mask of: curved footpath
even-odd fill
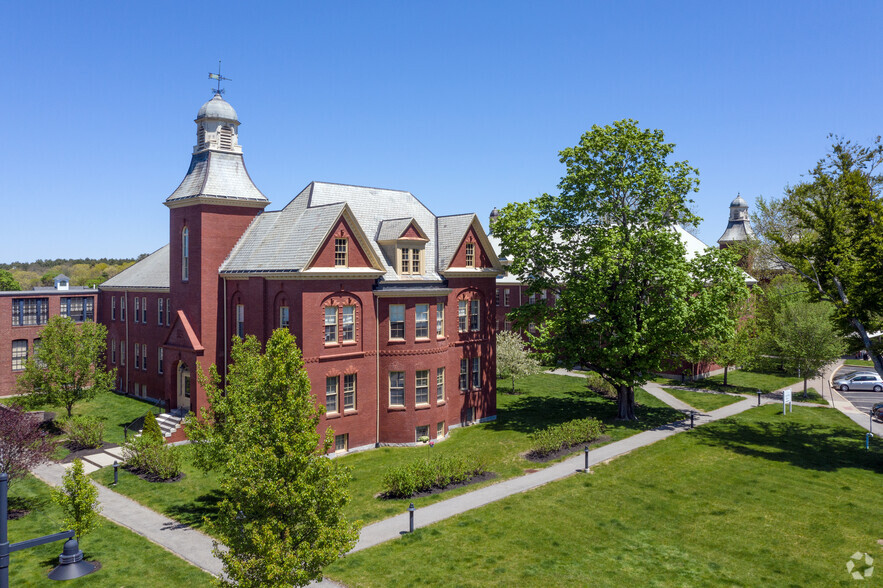
[[[211,537],[156,512],[97,483],[103,517],[130,529],[213,575],[220,576],[222,572],[221,562],[212,555],[213,541]],[[585,455],[580,451],[572,457],[536,472],[513,478],[420,508],[415,513],[415,527],[424,527],[465,512],[572,475],[583,470]],[[689,418],[631,436],[589,451],[589,465],[599,464],[690,429]],[[352,551],[359,551],[399,537],[409,528],[409,514],[405,513],[374,523],[363,528],[358,542]],[[695,427],[738,414],[757,405],[754,398],[747,399],[695,417]],[[43,481],[55,486],[60,485],[65,468],[58,462],[37,467],[33,473]],[[686,412],[694,409],[666,392],[658,384],[650,383],[643,388],[672,407]],[[556,369],[555,373],[583,377],[582,374]],[[338,586],[327,580],[314,585],[325,586]],[[777,402],[767,399],[764,403]]]

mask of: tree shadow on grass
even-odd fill
[[[696,429],[691,433],[703,444],[725,448],[739,454],[789,464],[806,469],[831,472],[844,468],[859,468],[883,474],[883,464],[879,443],[869,451],[865,450],[862,433],[840,428],[793,422],[747,422],[730,419]]]
[[[214,519],[218,511],[218,504],[223,500],[224,496],[220,490],[214,490],[195,498],[191,501],[185,504],[177,505],[173,505],[168,508],[167,514],[172,518],[187,526],[198,528],[204,526],[205,518]]]
[[[652,429],[684,418],[682,413],[669,407],[653,407],[638,405],[636,410],[639,421],[625,421],[617,420],[617,405],[615,401],[586,392],[569,392],[566,397],[532,396],[522,396],[512,401],[504,408],[498,408],[497,419],[486,425],[487,430],[496,431],[511,430],[529,434],[570,420],[593,417],[608,425],[638,430]]]

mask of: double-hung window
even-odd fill
[[[120,297],[120,320],[124,322],[126,321],[126,299],[125,295],[121,296]]]
[[[404,339],[405,335],[405,306],[400,304],[394,304],[389,306],[390,312],[390,339]]]
[[[111,320],[114,321],[116,320],[116,297],[112,296],[111,299]]]
[[[20,340],[12,340],[12,371],[19,371],[24,370],[28,355],[28,341],[24,339]]]
[[[158,364],[157,368],[158,374],[163,374],[164,372],[163,362],[164,358],[164,351],[163,347],[158,347],[158,351],[157,355],[158,359]]]
[[[147,371],[148,369],[147,350],[147,344],[142,344],[142,371]]]
[[[335,267],[347,267],[348,263],[348,239],[344,238],[335,238]]]
[[[324,312],[324,337],[325,343],[337,343],[337,326],[338,310],[336,306],[326,306]]]
[[[115,339],[111,339],[111,362],[112,364],[116,364],[117,360],[117,343]]]
[[[343,306],[341,309],[341,340],[344,342],[355,342],[355,306]]]
[[[163,319],[164,315],[163,304],[164,300],[162,298],[158,298],[157,303],[158,314],[157,317],[157,324],[161,327],[163,324]]]
[[[146,297],[142,297],[142,323],[146,325],[148,320],[147,298]]]
[[[404,386],[405,380],[405,373],[400,371],[398,371],[389,373],[389,402],[390,406],[404,406],[405,394]]]
[[[436,333],[437,337],[444,337],[444,323],[445,303],[437,303],[436,329]]]
[[[510,305],[510,289],[506,288],[503,292],[503,306],[505,307],[509,307]]]
[[[279,314],[279,328],[288,328],[290,323],[289,306],[281,306]]]
[[[339,377],[337,376],[326,378],[326,413],[338,413],[338,395]]]
[[[443,402],[445,399],[445,367],[441,367],[437,369],[437,380],[436,384],[437,390],[436,389],[437,394],[436,399],[437,403]]]
[[[468,390],[468,361],[465,357],[460,360],[459,387],[462,392]]]
[[[356,374],[346,374],[344,377],[344,410],[356,410],[356,386],[357,378]]]
[[[419,339],[422,338],[428,338],[429,320],[429,304],[416,304],[415,311],[415,337]]]
[[[139,371],[140,367],[140,344],[134,343],[134,369]]]
[[[478,331],[480,326],[479,316],[480,300],[471,300],[470,303],[469,328],[470,331]]]
[[[429,404],[429,370],[417,370],[415,380],[415,404]]]
[[[166,326],[170,326],[170,313],[171,309],[170,298],[166,298],[166,307],[165,324]]]
[[[472,357],[472,389],[480,389],[481,385],[480,358],[481,357]]]
[[[466,267],[475,267],[475,247],[474,243],[467,243],[465,246],[465,263]]]
[[[140,320],[140,299],[136,296],[134,299],[134,307],[133,322],[138,323]]]

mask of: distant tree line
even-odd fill
[[[39,259],[33,262],[0,263],[0,290],[29,290],[36,286],[52,286],[54,277],[61,273],[69,277],[73,286],[94,286],[107,280],[147,256],[146,252],[135,259],[115,258],[105,258],[57,259],[49,260]]]

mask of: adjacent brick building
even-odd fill
[[[502,267],[475,214],[437,217],[409,192],[313,182],[280,211],[264,212],[270,203],[248,176],[238,139],[239,120],[233,108],[218,94],[198,111],[197,141],[185,179],[165,202],[170,212],[169,244],[99,286],[99,320],[108,326],[108,363],[118,371],[118,387],[125,392],[164,400],[169,408],[195,411],[207,402],[196,373],[214,364],[225,374],[232,337],[254,335],[264,342],[277,327],[289,328],[301,346],[314,394],[327,410],[321,427],[333,426],[337,451],[414,442],[421,437],[442,438],[452,427],[495,418],[495,281]]]
[[[68,316],[79,322],[95,319],[97,290],[79,286],[71,286],[69,278],[61,274],[54,279],[54,287],[38,287],[28,291],[0,291],[0,339],[3,343],[0,347],[0,396],[9,396],[17,393],[17,376],[23,371],[28,357],[33,355],[35,346],[39,345],[42,330],[50,318],[56,316]]]

